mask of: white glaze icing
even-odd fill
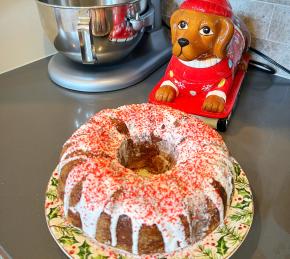
[[[172,252],[180,248],[184,248],[188,245],[186,241],[184,227],[180,219],[176,219],[176,222],[163,222],[158,225],[158,227],[162,235],[164,242],[165,248],[165,252],[168,253]]]
[[[143,224],[143,222],[140,222],[136,220],[133,220],[132,223],[132,244],[133,242],[132,249],[132,253],[134,254],[138,254],[138,247],[139,235],[141,228]]]

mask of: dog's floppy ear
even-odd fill
[[[217,37],[213,51],[213,54],[219,58],[223,59],[224,58],[226,57],[226,48],[233,36],[234,32],[234,26],[232,21],[228,18],[221,17],[219,21],[219,25],[220,29],[218,37]]]

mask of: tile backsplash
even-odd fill
[[[230,0],[230,2],[236,15],[242,18],[251,32],[252,36],[252,46],[259,50],[287,68],[290,69],[290,0]],[[183,0],[162,0],[162,11],[164,20],[168,22],[171,14]],[[278,75],[285,77],[290,78],[290,75],[278,69]],[[265,60],[257,56],[253,55],[253,59],[258,60],[262,62],[267,63]]]

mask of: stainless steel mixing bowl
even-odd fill
[[[72,60],[84,64],[103,64],[116,62],[128,55],[136,46],[142,37],[145,28],[151,28],[154,24],[154,10],[152,6],[148,5],[147,0],[36,0],[42,25],[47,35],[57,50]]]

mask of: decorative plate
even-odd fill
[[[216,259],[229,258],[239,247],[247,236],[253,221],[254,209],[253,198],[248,179],[238,163],[235,163],[235,171],[234,184],[235,188],[231,206],[228,208],[224,223],[225,224],[220,226],[213,232],[200,242],[171,254],[165,254],[149,256],[137,256],[100,244],[96,241],[88,237],[79,229],[71,225],[63,219],[63,212],[62,203],[58,197],[57,190],[59,174],[55,171],[49,182],[46,194],[45,207],[45,213],[48,227],[53,237],[59,246],[69,258],[92,259],[129,259],[138,258],[147,259],[151,258],[160,259],[168,258],[173,259],[205,258]]]

